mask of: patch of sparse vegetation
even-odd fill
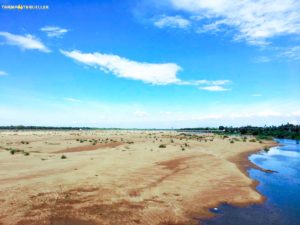
[[[61,159],[67,159],[67,156],[63,155],[62,154]]]
[[[166,148],[166,145],[165,144],[161,144],[160,143],[159,148]]]

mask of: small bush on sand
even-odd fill
[[[10,152],[13,156],[16,152],[16,150],[15,149],[11,149]]]
[[[161,144],[160,143],[159,148],[166,148],[166,145],[165,144]]]
[[[229,142],[232,144],[235,142],[232,140]]]
[[[67,158],[64,154],[63,156],[62,154],[61,159],[66,159]]]

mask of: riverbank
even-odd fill
[[[300,218],[300,211],[299,202],[300,196],[299,192],[300,178],[300,143],[294,140],[282,139],[277,139],[278,146],[270,148],[269,151],[260,151],[262,152],[252,154],[249,158],[249,160],[260,168],[264,168],[269,171],[278,171],[275,173],[268,173],[251,167],[248,171],[249,176],[253,179],[259,182],[257,189],[260,193],[266,197],[266,201],[261,204],[254,204],[242,207],[225,204],[221,204],[215,212],[217,217],[201,221],[205,225],[225,225],[229,224],[234,225],[239,225],[241,224],[250,225],[254,224],[259,225],[298,225]]]
[[[260,143],[242,139],[237,137],[224,139],[220,136],[210,134],[190,135],[167,131],[123,131],[37,131],[15,132],[1,132],[0,146],[2,147],[0,165],[1,176],[0,181],[0,222],[4,225],[27,225],[50,224],[54,225],[67,224],[77,225],[92,224],[147,224],[151,225],[160,224],[197,224],[198,218],[208,218],[215,215],[208,209],[225,202],[236,205],[246,205],[263,201],[263,197],[255,190],[256,184],[245,172],[247,167],[252,166],[247,160],[247,155],[267,147],[274,146],[273,142],[267,141]],[[19,150],[12,154],[11,149]],[[23,153],[28,151],[29,155]]]

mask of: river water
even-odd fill
[[[255,205],[251,205],[247,207],[236,207],[228,204],[224,204],[215,209],[211,209],[217,216],[213,218],[202,222],[202,224],[207,225],[300,225],[300,146],[299,141],[283,139],[276,139],[280,146],[270,148],[268,152],[263,151],[259,153],[251,155],[249,158],[252,162],[263,168],[275,171],[274,173],[267,173],[254,169],[249,169],[248,172],[251,178],[259,181],[260,183],[257,188],[258,191],[267,198],[266,203]]]

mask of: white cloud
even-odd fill
[[[158,19],[154,21],[154,25],[157,27],[162,28],[166,27],[177,28],[186,28],[190,26],[191,25],[190,21],[178,15],[174,16],[169,16],[163,15]]]
[[[226,85],[230,84],[232,82],[229,80],[199,80],[183,81],[181,80],[176,83],[179,85],[196,85],[194,86],[208,85],[215,86],[215,85],[219,86]]]
[[[292,112],[292,116],[300,116],[300,110]]]
[[[94,53],[82,53],[79,51],[72,51],[70,52],[61,50],[61,53],[68,57],[85,64],[91,66],[95,66],[106,72],[110,72],[114,74],[119,77],[137,80],[140,80],[146,83],[156,84],[160,85],[171,84],[180,81],[175,75],[181,70],[181,67],[174,63],[169,63],[157,64],[133,61],[116,55],[110,54],[104,54],[96,52]]]
[[[12,34],[8,32],[0,32],[0,36],[4,37],[6,39],[6,43],[10,45],[12,45],[20,47],[22,49],[34,50],[38,50],[44,52],[50,52],[50,50],[38,39],[34,36],[29,34],[22,36],[23,35],[18,35]]]
[[[261,111],[257,113],[257,116],[261,116],[265,117],[270,116],[281,116],[282,114],[280,112],[272,110],[264,110],[266,111]]]
[[[174,63],[170,63],[156,64],[152,63],[140,62],[135,61],[124,58],[117,55],[109,54],[105,54],[97,52],[93,53],[82,53],[76,50],[70,52],[61,50],[61,53],[66,56],[86,65],[98,67],[105,72],[110,72],[119,77],[130,79],[144,81],[142,82],[158,85],[165,85],[169,84],[182,85],[201,86],[206,85],[214,85],[211,87],[205,87],[201,88],[202,90],[217,91],[224,91],[230,89],[226,89],[221,85],[225,85],[231,82],[228,80],[215,80],[213,81],[205,80],[185,81],[178,78],[177,74],[182,68],[178,65]]]
[[[7,72],[3,71],[0,70],[0,77],[3,76],[7,76],[9,74]]]
[[[42,28],[41,27],[41,31],[45,32],[46,33],[48,37],[60,37],[64,35],[64,34],[68,32],[68,29],[61,28],[56,26],[46,26]]]
[[[258,45],[266,45],[269,39],[273,37],[284,35],[300,35],[300,1],[296,0],[255,0],[257,1],[249,0],[234,1],[230,0],[165,0],[168,2],[177,10],[182,10],[191,13],[194,18],[200,17],[201,26],[198,30],[209,31],[221,30],[219,29],[223,26],[230,27],[236,32],[234,36],[234,40],[246,40],[248,43]]]
[[[200,89],[210,91],[229,91],[230,89],[225,88],[219,85],[213,85],[209,86],[199,87]]]

